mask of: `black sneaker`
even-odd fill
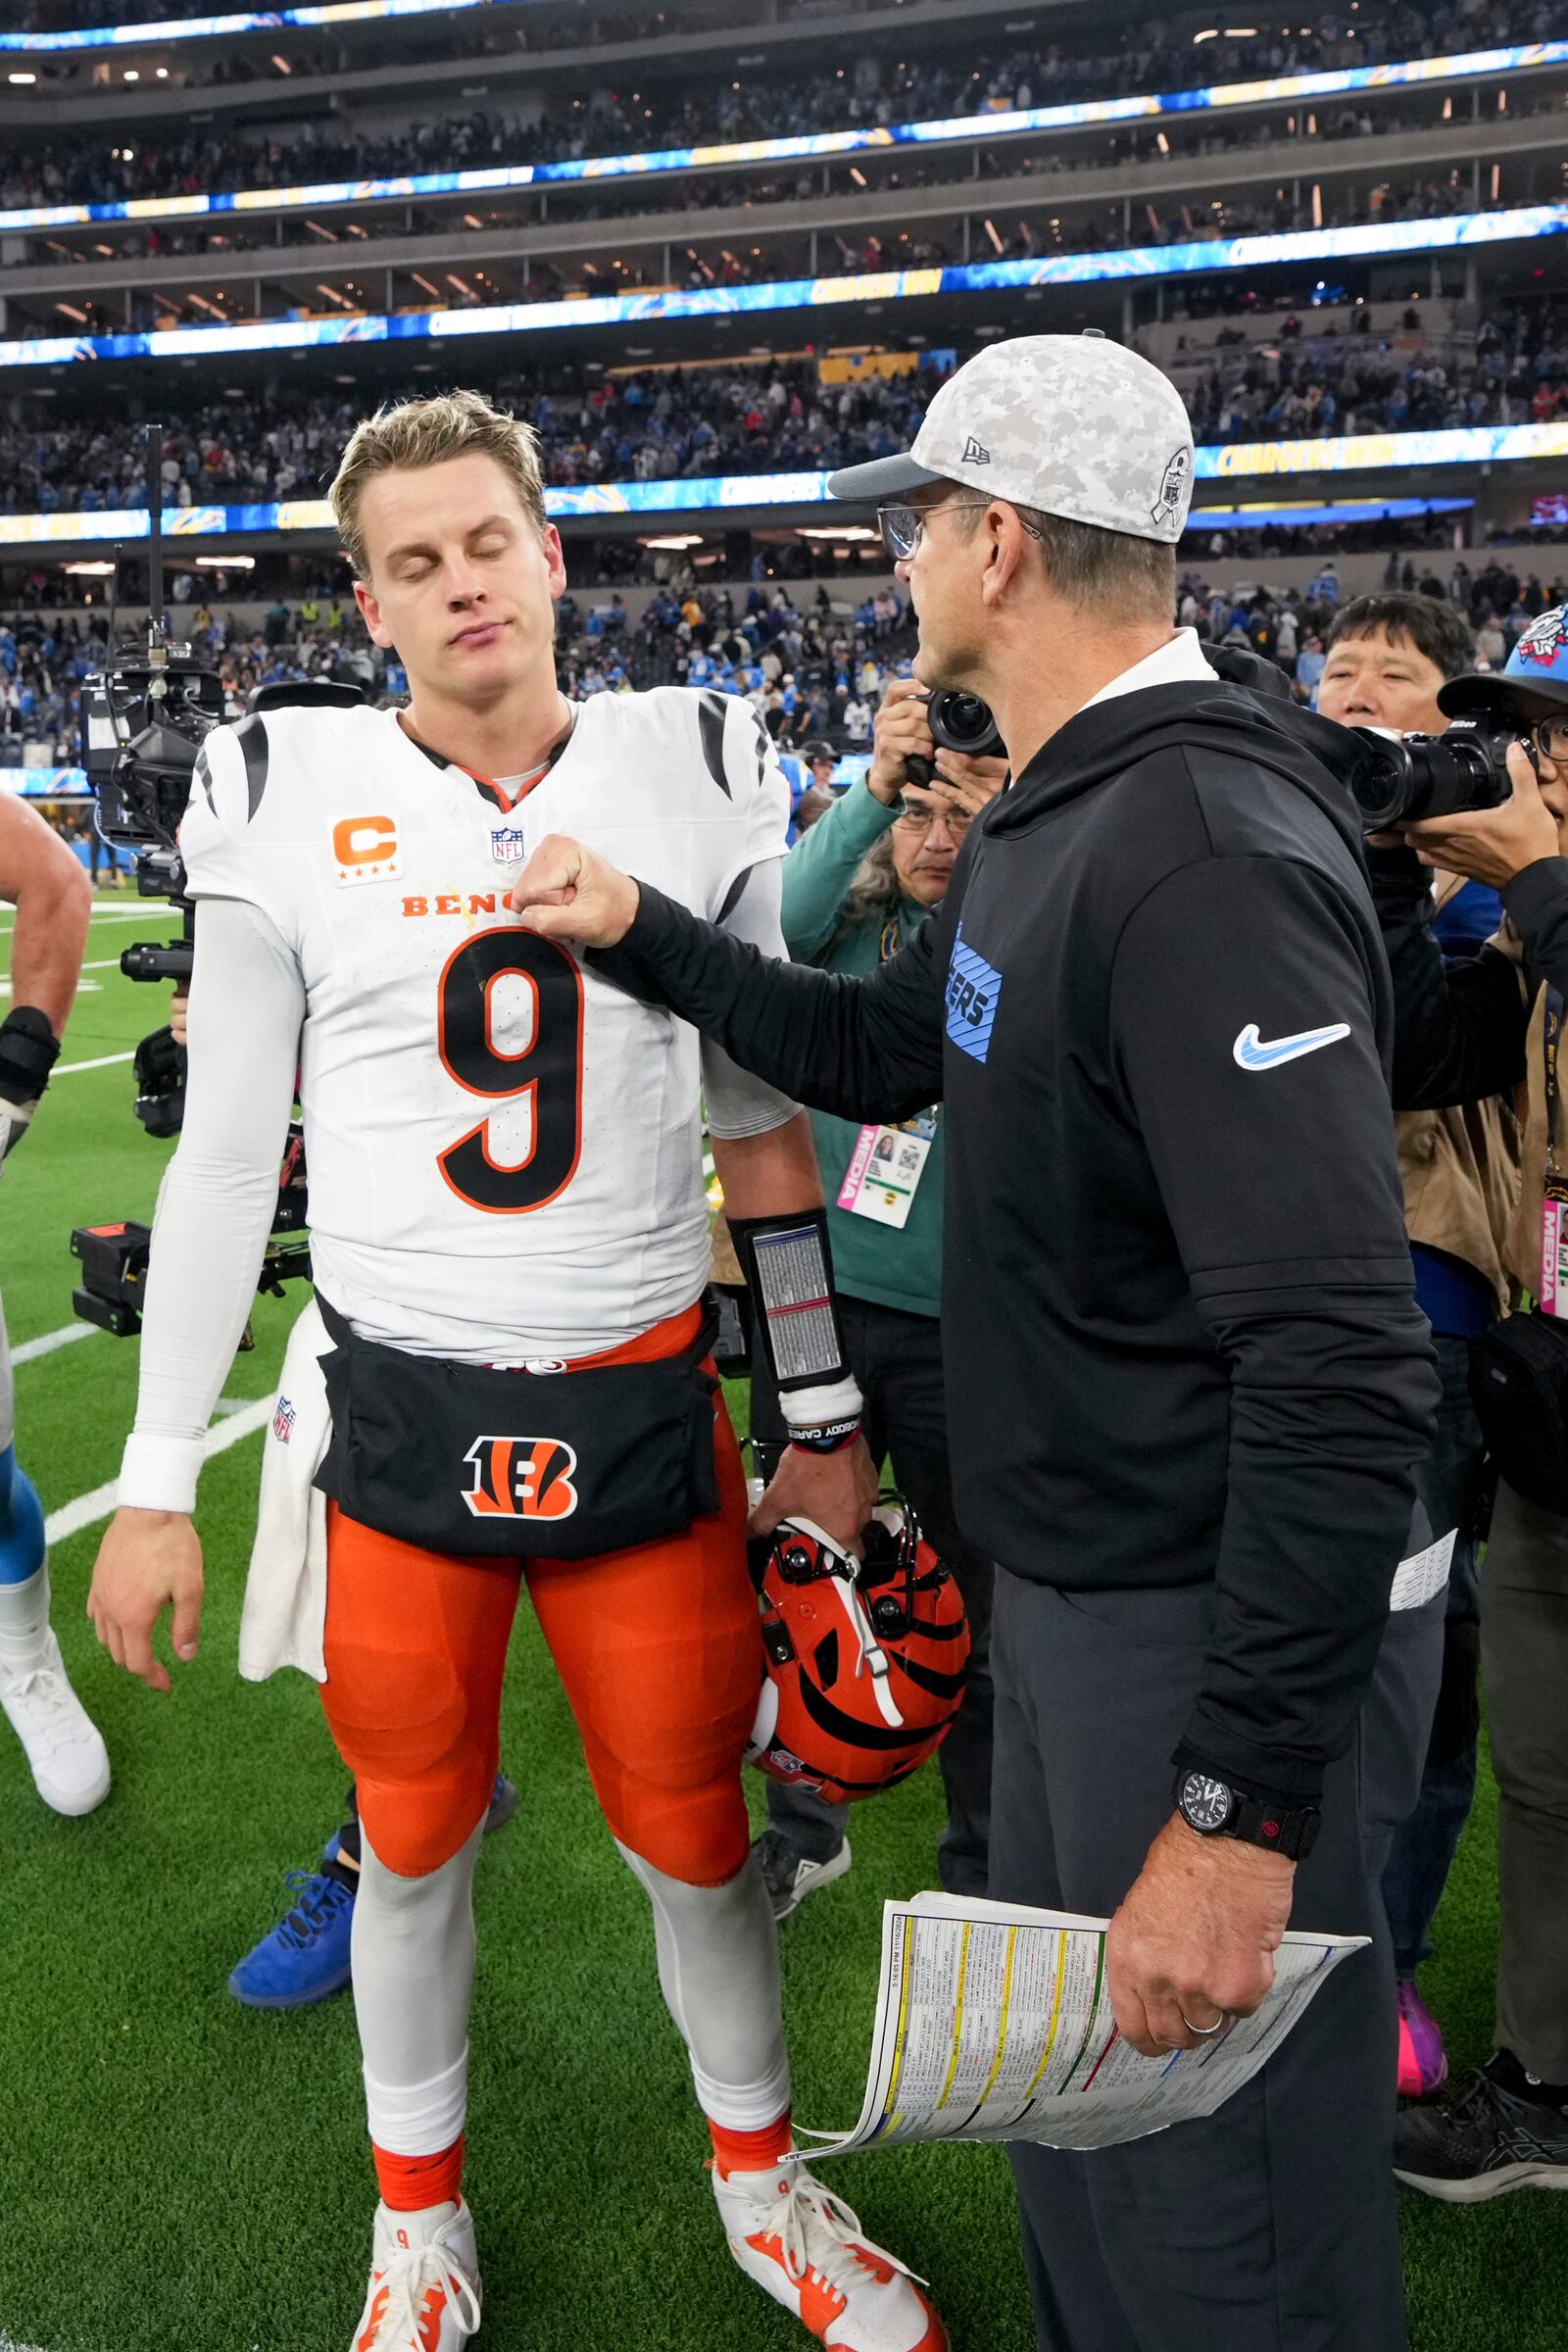
[[[1494,2073],[1483,2067],[1454,2082],[1438,2099],[1401,2109],[1396,2122],[1395,2175],[1404,2184],[1445,2202],[1478,2203],[1524,2186],[1568,2189],[1568,2110],[1515,2094]]]
[[[779,1830],[769,1829],[755,1840],[753,1848],[768,1891],[775,1919],[782,1922],[812,1892],[845,1875],[852,1865],[852,1852],[846,1838],[831,1856],[820,1860],[805,1855]]]

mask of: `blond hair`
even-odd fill
[[[369,481],[389,469],[421,469],[475,451],[494,458],[509,477],[524,510],[542,532],[547,520],[537,434],[528,423],[498,409],[477,392],[462,391],[384,406],[356,428],[345,450],[328,494],[345,552],[358,578],[367,580],[369,570],[361,518],[364,492]]]

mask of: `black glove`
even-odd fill
[[[46,1015],[34,1006],[18,1006],[0,1024],[0,1160],[7,1156],[27,1128],[61,1049]]]

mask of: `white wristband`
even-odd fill
[[[781,1392],[780,1404],[785,1421],[793,1429],[814,1429],[858,1417],[863,1413],[864,1399],[854,1377],[847,1375],[836,1383]]]
[[[204,1456],[202,1440],[131,1432],[124,1448],[117,1497],[118,1507],[133,1507],[187,1514],[194,1512],[198,1478]]]

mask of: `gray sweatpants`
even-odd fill
[[[1531,2073],[1551,2083],[1568,2082],[1568,1519],[1536,1509],[1505,1485],[1499,1485],[1481,1580],[1481,1653],[1488,1725],[1500,1795],[1498,1842],[1501,1926],[1496,1997],[1496,2037]]]
[[[1371,1935],[1374,1944],[1337,1969],[1275,2057],[1212,2118],[1088,2155],[1018,2144],[1011,2149],[1041,2352],[1402,2352],[1406,2344],[1393,2178],[1396,2019],[1386,1920],[1367,1874],[1359,1813],[1360,1739],[1328,1774],[1319,1841],[1298,1872],[1294,1924],[1309,1930]],[[991,1891],[998,1898],[1107,1916],[1116,1909],[1172,1808],[1172,1755],[1199,1689],[1213,1614],[1212,1587],[1112,1593],[1059,1593],[999,1572],[992,1638],[996,1704]]]

